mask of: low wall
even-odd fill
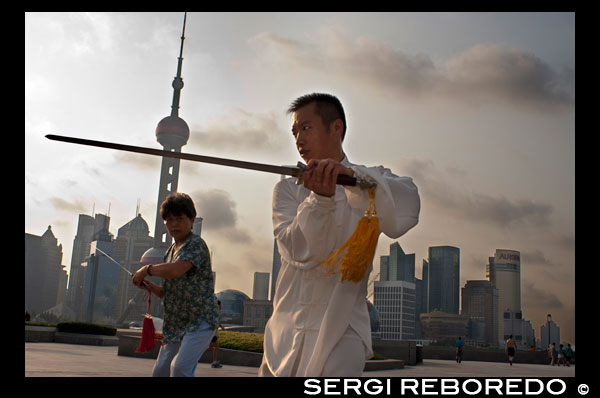
[[[56,327],[36,326],[25,325],[25,342],[53,342],[55,335],[56,331]]]
[[[386,359],[384,360],[368,360],[365,364],[364,371],[390,370],[391,369],[404,369],[404,361],[395,359]]]
[[[406,365],[413,366],[427,359],[455,360],[456,356],[456,351],[455,347],[429,345],[416,347],[416,343],[412,341],[389,341],[373,339],[372,344],[373,350],[384,357],[403,360]],[[464,346],[462,360],[467,361],[500,362],[507,362],[508,358],[503,349],[487,349]],[[548,359],[546,351],[525,351],[517,350],[515,357],[514,363],[543,364],[548,364]],[[573,357],[571,363],[575,362]]]
[[[478,349],[473,347],[465,346],[463,349],[462,361],[474,361],[497,362],[508,362],[508,356],[503,349]],[[430,346],[423,346],[423,359],[430,359],[455,360],[456,356],[456,347]],[[548,364],[547,352],[543,351],[524,351],[518,350],[515,355],[513,363],[544,364]]]
[[[58,343],[75,344],[87,345],[110,346],[118,346],[118,337],[114,336],[111,336],[92,334],[66,333],[62,332],[55,332],[54,342]]]
[[[413,341],[389,341],[376,339],[372,339],[372,347],[373,351],[387,358],[403,360],[405,365],[414,366],[417,364],[417,352],[416,343]]]
[[[93,345],[108,346],[118,346],[118,336],[111,336],[91,334],[66,333],[57,331],[55,327],[35,326],[25,325],[25,342],[51,342],[71,344]]]

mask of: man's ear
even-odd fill
[[[339,118],[335,120],[330,124],[330,132],[337,135],[340,139],[341,142],[344,125],[343,121]]]

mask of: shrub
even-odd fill
[[[370,360],[383,360],[387,359],[387,358],[380,354],[374,351],[372,359],[371,357]]]
[[[225,331],[220,330],[217,332],[219,347],[222,348],[262,353],[263,353],[263,348],[264,334],[243,332]],[[371,360],[383,360],[388,359],[384,356],[375,352]]]
[[[97,334],[102,335],[115,336],[117,332],[116,328],[109,326],[90,323],[80,322],[65,322],[59,323],[56,326],[58,332],[72,333],[89,334]]]
[[[25,325],[32,326],[37,326],[52,327],[56,327],[56,324],[52,323],[38,322],[27,321],[26,320]]]
[[[222,331],[220,330],[217,332],[219,347],[223,348],[247,351],[263,353],[263,343],[264,335],[257,333],[238,332],[230,331]]]

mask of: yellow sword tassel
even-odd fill
[[[334,274],[338,264],[342,282],[349,281],[356,283],[362,280],[368,268],[372,263],[379,235],[379,224],[374,203],[374,199],[376,186],[368,188],[369,200],[369,207],[362,218],[358,222],[357,227],[353,234],[339,249],[324,260],[324,264],[327,274]]]

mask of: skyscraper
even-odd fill
[[[414,283],[415,277],[415,254],[405,254],[398,242],[390,244],[390,255],[380,257],[380,281],[405,281]]]
[[[521,298],[521,288],[520,255],[518,251],[502,249],[496,249],[494,257],[490,257],[486,269],[486,273],[491,284],[498,289],[498,307],[499,311],[498,318],[498,338],[503,341],[504,334],[504,312],[515,312],[518,319],[522,319]]]
[[[382,281],[388,281],[390,280],[389,275],[389,255],[383,255],[381,256],[380,257],[380,275],[379,280]]]
[[[460,249],[452,246],[439,246],[435,247],[429,247],[428,270],[428,290],[427,307],[429,312],[436,310],[440,310],[447,313],[455,314],[459,314],[460,278]]]
[[[86,263],[85,278],[83,293],[83,319],[87,322],[94,322],[107,324],[114,322],[116,315],[117,292],[120,270],[118,266],[95,248],[98,248],[110,256],[113,256],[113,251],[114,247],[113,236],[108,230],[108,220],[105,227],[94,234],[94,239],[90,245],[90,254]]]
[[[546,324],[541,325],[540,328],[541,349],[547,349],[550,344],[555,343],[557,350],[560,343],[560,329],[556,323],[552,319],[551,314],[547,314]]]
[[[259,272],[254,272],[253,296],[253,300],[268,300],[269,286],[269,273]]]
[[[374,305],[379,314],[380,325],[379,330],[382,340],[403,340],[416,338],[416,294],[414,282],[400,281],[374,281]]]
[[[148,225],[139,212],[137,216],[118,229],[117,237],[114,243],[114,259],[131,272],[136,272],[140,267],[140,260],[143,253],[153,246],[153,239],[149,235],[149,230]],[[142,302],[139,298],[141,290],[131,283],[131,278],[126,272],[119,272],[119,279],[117,297],[116,312],[121,322],[137,321],[141,323],[143,319],[146,309],[146,303]],[[124,313],[128,304],[133,298],[136,303],[138,308],[126,315]],[[121,320],[120,318],[124,315],[126,316]]]
[[[496,345],[498,342],[498,291],[488,280],[468,280],[462,289],[461,314],[469,318],[473,321],[484,325],[483,332],[479,339],[488,344]],[[474,340],[478,340],[476,337],[472,336]]]
[[[499,291],[499,303],[501,311],[508,310],[519,312],[521,311],[521,287],[520,252],[513,250],[497,249],[494,257],[494,261],[490,266],[491,270],[490,275],[490,281]]]
[[[79,218],[76,235],[74,239],[69,273],[67,299],[65,304],[70,308],[78,315],[80,306],[82,302],[83,289],[85,274],[85,268],[80,265],[90,253],[90,244],[93,239],[95,222],[94,217],[83,214],[79,214]]]
[[[192,228],[192,232],[197,235],[200,236],[201,236],[201,232],[202,228],[203,218],[197,215],[194,221]]]
[[[57,303],[57,299],[59,291],[60,280],[62,276],[62,245],[57,240],[53,234],[50,225],[48,229],[40,236],[25,233],[25,309],[31,312],[40,313],[54,307]],[[60,294],[64,294],[63,290]]]

